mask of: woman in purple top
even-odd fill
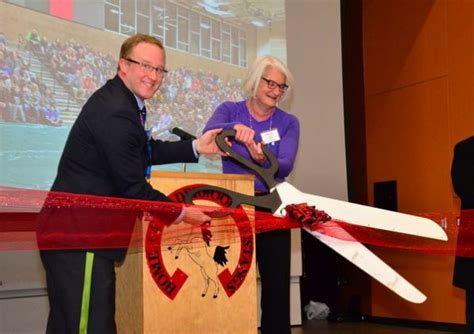
[[[247,77],[244,82],[244,89],[247,99],[239,102],[225,102],[219,106],[209,120],[204,131],[215,128],[236,129],[236,141],[232,144],[233,149],[245,158],[252,160],[263,166],[269,165],[262,151],[262,145],[266,145],[275,155],[279,162],[279,169],[276,176],[278,181],[283,181],[285,177],[289,175],[293,168],[299,141],[299,123],[297,118],[277,107],[278,102],[290,95],[293,81],[291,73],[282,62],[272,56],[266,56],[256,60],[249,70]],[[261,325],[261,334],[267,334],[290,333],[289,299],[290,281],[290,256],[291,236],[289,230],[276,230],[269,232],[261,233],[256,236],[256,257],[262,284],[261,307],[262,312]],[[223,173],[246,174],[256,174],[250,170],[231,159],[223,157]],[[255,187],[255,194],[266,194],[269,190],[257,175]]]

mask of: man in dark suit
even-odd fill
[[[458,236],[458,253],[455,260],[453,283],[456,286],[466,290],[466,333],[474,333],[474,258],[462,256],[464,252],[472,247],[474,223],[474,140],[474,136],[462,141],[456,144],[454,151],[454,156],[451,169],[451,174],[454,190],[461,200],[461,211],[460,224]]]
[[[199,154],[214,154],[219,152],[214,140],[219,130],[207,132],[194,141],[164,142],[149,138],[144,128],[146,116],[144,101],[152,97],[159,88],[165,73],[165,52],[161,42],[150,36],[138,34],[129,38],[122,44],[116,76],[93,94],[85,104],[70,132],[60,161],[56,178],[51,191],[124,198],[163,201],[170,201],[165,195],[155,189],[147,182],[152,164],[160,164],[197,161]],[[125,249],[114,250],[42,251],[41,256],[46,273],[50,310],[47,333],[116,333],[116,327],[114,319],[115,307],[115,281],[114,262],[124,260]],[[201,224],[211,220],[205,213],[194,207],[178,208],[159,218],[169,223],[183,221],[193,224]],[[100,219],[105,218],[94,217],[94,223]]]

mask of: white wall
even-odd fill
[[[314,194],[343,200],[347,200],[347,185],[343,105],[340,6],[340,0],[287,0],[286,4],[287,20],[287,38],[288,64],[295,77],[295,93],[291,105],[291,111],[299,118],[301,127],[300,148],[297,157],[296,167],[289,181],[302,191]]]

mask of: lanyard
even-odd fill
[[[148,157],[148,163],[145,170],[145,176],[147,181],[149,181],[151,177],[152,157],[151,133],[151,130],[146,128],[146,109],[144,106],[139,112],[140,120],[145,132],[145,136],[146,140]]]

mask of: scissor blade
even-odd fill
[[[409,282],[379,258],[362,244],[354,241],[349,241],[333,238],[329,236],[321,234],[316,231],[312,231],[305,228],[306,231],[351,262],[365,272],[385,286],[406,300],[413,303],[422,303],[428,298]],[[341,229],[341,233],[349,234]]]
[[[305,203],[316,206],[317,209],[322,210],[334,218],[351,224],[400,233],[446,241],[448,239],[444,230],[437,224],[433,221],[427,218],[376,208],[334,199],[303,193],[287,182],[279,183],[275,188],[283,203],[275,213],[275,215],[282,215],[283,209],[289,204]]]

